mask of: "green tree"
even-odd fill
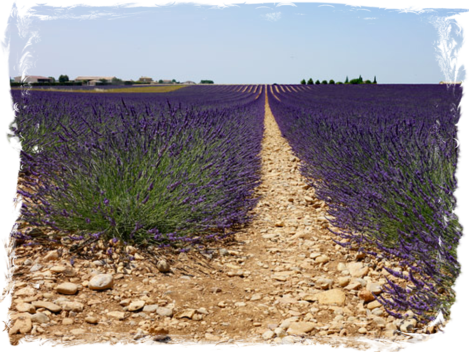
[[[102,85],[106,85],[108,82],[106,79],[102,78],[103,79],[99,79],[99,81]]]
[[[307,84],[306,83],[305,79],[303,79],[303,81],[302,79],[300,83],[303,85]]]
[[[375,75],[374,78],[374,79],[372,83],[375,84],[377,84],[376,77]]]
[[[123,83],[124,82],[120,79],[113,77],[115,78],[112,78],[111,84],[114,85],[122,85]]]
[[[316,80],[315,84],[320,84],[320,81],[318,80]]]
[[[373,83],[369,80],[367,80],[363,83],[367,84],[371,84]]]
[[[364,82],[363,81],[361,74],[358,79],[360,84]]]
[[[329,82],[329,84],[335,84],[335,82],[332,78]]]
[[[163,84],[164,82],[161,78],[158,82],[159,84]]]
[[[307,83],[308,84],[310,85],[314,83],[313,82],[312,78],[310,78]]]
[[[60,83],[64,83],[69,81],[69,79],[68,75],[60,75],[59,77],[59,81]]]
[[[56,82],[55,78],[50,76],[51,77],[47,77],[52,81],[50,82],[54,83]]]
[[[328,84],[327,80],[324,80],[320,83],[323,84]]]
[[[346,77],[345,84],[348,84],[349,83],[349,79],[347,75]]]

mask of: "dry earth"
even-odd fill
[[[416,327],[414,320],[399,321],[389,316],[370,293],[379,294],[387,272],[382,269],[385,263],[344,249],[333,242],[326,218],[326,205],[317,199],[298,170],[299,160],[293,155],[287,142],[281,135],[266,100],[265,133],[262,150],[262,183],[256,192],[261,198],[253,213],[257,216],[250,225],[239,230],[234,239],[202,253],[193,251],[178,255],[156,250],[151,255],[126,247],[137,259],[130,264],[108,259],[103,250],[99,260],[76,258],[73,267],[70,262],[72,255],[66,247],[59,245],[55,248],[42,246],[17,248],[11,270],[12,278],[9,288],[13,296],[7,330],[12,344],[17,344],[20,339],[27,341],[42,339],[67,345],[99,342],[162,343],[234,343],[324,343],[365,348],[368,343],[359,341],[359,337],[391,342],[410,339],[408,332],[436,332],[434,328]]]

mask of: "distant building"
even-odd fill
[[[197,84],[195,82],[191,81],[184,81],[186,82],[182,82],[182,84],[189,85]]]
[[[163,84],[172,84],[175,83],[171,81],[173,80],[161,80]]]
[[[48,77],[41,76],[37,76],[27,75],[29,76],[25,76],[23,80],[21,76],[14,77],[14,81],[18,83],[24,82],[29,83],[51,83],[52,81],[52,79]]]
[[[440,81],[439,84],[462,84],[462,81],[455,82],[445,81]]]
[[[117,77],[101,76],[79,76],[74,80],[76,81],[80,81],[85,84],[91,86],[93,86],[100,82],[103,79],[111,83],[112,80],[116,78]]]
[[[138,81],[141,82],[146,83],[150,83],[154,80],[152,78],[148,77],[142,77],[144,76],[140,77]]]

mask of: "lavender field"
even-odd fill
[[[270,104],[283,135],[287,138],[296,154],[303,161],[302,172],[310,181],[318,197],[328,204],[331,224],[338,228],[337,243],[384,259],[399,258],[402,268],[386,268],[392,275],[407,281],[406,285],[398,285],[389,280],[385,290],[391,298],[378,298],[389,313],[402,318],[402,313],[410,310],[423,322],[430,320],[439,312],[447,315],[455,297],[452,287],[461,270],[455,253],[463,231],[454,212],[456,201],[453,195],[457,185],[455,174],[458,152],[457,135],[458,107],[463,92],[459,86],[449,88],[445,85],[420,85],[304,86],[276,86],[269,90]]]
[[[384,261],[399,261],[399,267],[384,267],[390,273],[382,295],[373,295],[390,316],[404,320],[411,311],[421,324],[429,322],[440,312],[448,316],[455,297],[452,287],[460,272],[456,252],[463,231],[454,212],[457,203],[453,195],[456,188],[458,104],[463,94],[459,86],[431,85],[282,85],[220,86],[192,86],[166,93],[86,93],[12,90],[12,96],[19,109],[11,132],[22,144],[18,194],[23,198],[20,221],[28,231],[16,231],[11,236],[22,246],[31,246],[52,243],[73,244],[79,247],[100,241],[107,244],[106,251],[110,259],[117,244],[173,249],[182,252],[227,238],[253,219],[252,211],[258,202],[255,192],[261,182],[261,145],[263,137],[266,98],[281,132],[301,162],[301,171],[313,188],[316,196],[328,206],[329,231],[338,245]]]

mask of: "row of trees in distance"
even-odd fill
[[[359,78],[355,78],[349,81],[348,75],[346,78],[345,82],[339,82],[341,81],[336,82],[332,79],[328,81],[326,80],[320,81],[318,80],[317,79],[315,83],[311,77],[307,82],[304,78],[300,83],[302,84],[306,84],[310,85],[315,84],[377,84],[376,77],[375,75],[373,81],[367,80],[363,80],[361,75],[360,74]]]

